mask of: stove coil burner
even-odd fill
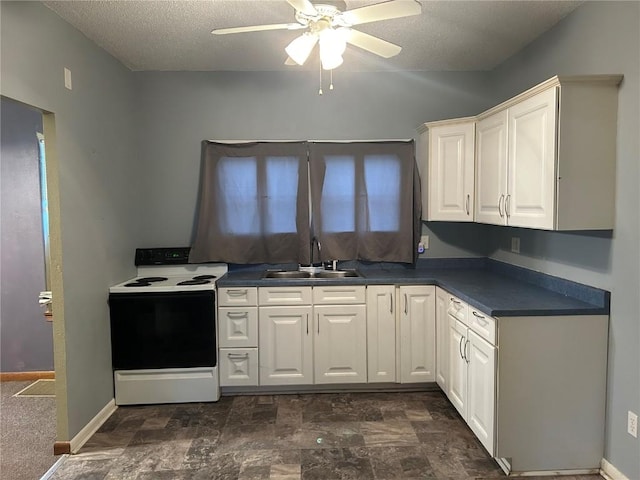
[[[193,277],[193,280],[208,280],[218,278],[214,275],[199,275]]]
[[[128,283],[123,286],[128,287],[144,287],[151,286],[153,282],[159,282],[168,280],[168,277],[144,277],[135,280],[135,281]]]
[[[210,282],[209,280],[205,279],[198,279],[194,278],[194,279],[182,281],[182,282],[177,283],[177,285],[200,285],[209,284]]]

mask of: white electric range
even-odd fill
[[[215,401],[219,399],[215,280],[227,272],[227,264],[188,264],[189,248],[165,248],[161,249],[136,249],[137,277],[109,288],[112,356],[116,405]]]

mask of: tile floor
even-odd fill
[[[504,477],[500,469],[487,454],[442,393],[435,391],[414,393],[354,393],[224,397],[217,403],[182,404],[120,407],[76,455],[68,457],[52,477],[56,480],[199,479],[408,479],[412,478],[489,479]],[[601,479],[597,476],[568,477],[583,480]]]

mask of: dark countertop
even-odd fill
[[[377,268],[371,265],[358,269],[361,277],[332,279],[263,279],[264,270],[248,270],[231,271],[217,281],[217,287],[264,286],[379,285],[435,285],[441,287],[483,313],[494,317],[521,316],[586,315],[609,315],[609,292],[537,272],[486,259],[481,262],[461,262],[453,268],[443,268],[442,262],[437,262],[438,269],[419,264],[417,268]]]

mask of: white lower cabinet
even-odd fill
[[[219,358],[220,386],[257,386],[259,381],[258,370],[258,348],[221,348]]]
[[[366,305],[346,305],[334,306],[322,305],[314,307],[316,326],[314,333],[314,368],[316,384],[357,383],[367,383],[366,312]]]
[[[448,389],[449,369],[449,362],[448,358],[449,350],[449,327],[447,313],[448,293],[439,287],[436,287],[436,304],[435,308],[436,324],[436,382],[445,393]]]
[[[225,289],[220,296],[222,304],[239,306],[219,306],[218,315],[219,370],[220,386],[257,386],[259,381],[258,368],[258,324],[256,298],[256,287],[243,289]]]
[[[395,301],[396,289],[395,285],[375,285],[367,287],[366,297],[367,349],[367,367],[369,383],[396,382],[396,308],[397,302]]]
[[[483,338],[471,328],[477,324],[483,325],[486,330],[491,330],[487,325],[494,325],[493,332],[495,332],[495,320],[480,314],[455,297],[450,296],[447,309],[449,323],[448,362],[449,373],[447,394],[449,399],[490,454],[494,455],[495,445],[496,366],[496,347]]]
[[[259,307],[259,345],[260,385],[300,385],[313,383],[313,352],[311,306],[273,306],[273,307]]]
[[[479,336],[473,330],[469,330],[468,334],[467,363],[467,413],[466,420],[471,429],[490,454],[494,454],[495,437],[496,371],[496,347],[490,344]]]
[[[401,306],[399,326],[400,374],[400,383],[435,382],[435,286],[413,285],[415,286],[400,286],[398,299]]]

